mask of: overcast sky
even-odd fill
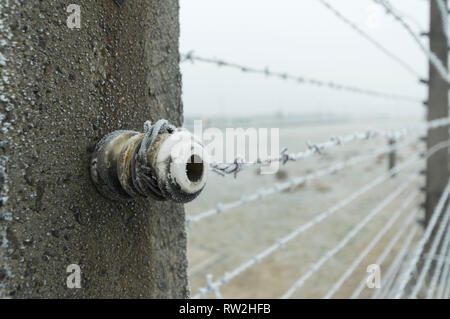
[[[269,66],[271,70],[292,73],[312,78],[422,98],[426,97],[426,88],[417,82],[417,78],[410,74],[336,17],[317,0],[180,0],[181,29],[180,52],[194,51],[199,56],[219,58],[233,62],[261,68]],[[183,97],[185,114],[191,116],[272,114],[281,110],[284,114],[309,112],[327,112],[360,114],[385,113],[401,116],[423,114],[423,105],[407,102],[392,102],[388,100],[284,81],[199,63],[183,63],[181,67],[183,78]],[[401,26],[370,0],[327,0],[334,6],[385,46],[425,76],[428,66],[425,56]],[[411,25],[418,32],[428,30],[428,3],[423,0],[391,0],[392,4],[404,14]]]

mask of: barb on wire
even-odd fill
[[[420,37],[402,17],[400,13],[393,7],[389,1],[385,0],[371,0],[384,7],[387,13],[392,15],[412,37],[414,40],[425,54],[430,62],[436,69],[443,80],[450,84],[450,80],[447,68],[444,65],[440,59],[422,43]]]
[[[413,158],[394,168],[370,182],[345,198],[341,200],[330,208],[319,214],[308,222],[301,225],[283,238],[279,239],[272,245],[239,266],[230,272],[226,272],[223,276],[207,287],[200,288],[197,294],[191,298],[197,299],[202,297],[213,291],[216,287],[220,287],[247,270],[256,264],[261,260],[282,248],[286,244],[306,231],[324,220],[346,206],[372,189],[391,178],[392,176],[408,166],[421,159],[419,158]]]
[[[410,185],[413,180],[419,176],[419,173],[416,174],[410,177],[404,182],[378,205],[362,220],[332,249],[328,251],[315,263],[311,267],[306,273],[291,286],[286,293],[282,295],[281,299],[288,299],[299,289],[303,286],[306,281],[313,275],[331,258],[345,247],[365,226],[406,190]],[[401,211],[403,212],[414,198],[410,197],[402,206]],[[333,289],[327,294],[328,298],[333,291]]]
[[[328,141],[321,143],[312,143],[308,141],[306,150],[298,153],[289,153],[287,148],[283,148],[279,155],[275,157],[263,159],[259,158],[253,162],[244,162],[243,157],[238,157],[231,163],[210,163],[210,169],[215,172],[221,175],[234,174],[235,178],[237,173],[249,168],[264,166],[274,162],[281,162],[282,164],[307,158],[313,155],[322,153],[326,150],[353,142],[360,141],[365,141],[380,137],[397,140],[419,130],[425,129],[429,130],[450,125],[450,117],[446,117],[415,125],[395,130],[369,129],[361,132],[357,132],[343,136],[331,136]]]
[[[193,51],[181,55],[181,63],[188,61],[192,62],[199,62],[213,64],[219,67],[226,67],[236,69],[242,72],[247,73],[259,74],[268,77],[278,78],[282,80],[286,80],[293,81],[299,84],[306,84],[338,90],[361,94],[381,98],[395,100],[399,101],[399,100],[417,103],[422,103],[421,99],[414,97],[389,93],[348,85],[336,83],[332,81],[324,81],[291,74],[287,73],[271,71],[268,67],[260,69],[226,61],[221,59],[203,57],[195,55]]]
[[[285,183],[278,183],[271,187],[266,189],[263,188],[256,192],[250,195],[244,196],[235,201],[227,203],[218,203],[216,207],[202,213],[197,214],[193,216],[189,216],[187,219],[188,224],[196,223],[204,219],[230,210],[251,202],[263,199],[270,195],[276,194],[286,190],[293,189],[298,186],[316,179],[322,177],[335,173],[349,167],[362,163],[366,161],[391,152],[415,143],[415,139],[407,142],[394,144],[377,150],[368,154],[353,157],[345,161],[332,165],[328,167],[306,175],[301,177],[296,177]]]
[[[368,41],[372,43],[373,45],[387,56],[400,65],[411,74],[417,77],[421,77],[420,73],[418,72],[406,62],[401,58],[396,55],[390,51],[380,43],[364,31],[355,23],[351,21],[335,8],[327,1],[323,0],[317,0],[336,16],[360,35]]]
[[[430,220],[424,234],[419,241],[415,250],[415,253],[409,262],[399,281],[398,289],[394,297],[395,299],[399,299],[403,294],[406,286],[410,280],[413,271],[421,255],[423,250],[431,235],[435,225],[441,214],[445,204],[449,196],[450,192],[450,181],[446,187],[439,200],[437,204]],[[443,143],[440,143],[435,145],[438,146]]]
[[[340,289],[343,284],[352,274],[364,259],[369,253],[378,243],[385,234],[390,230],[401,215],[405,212],[407,207],[420,195],[420,191],[416,191],[407,198],[403,203],[400,209],[394,214],[391,217],[388,221],[383,227],[375,236],[372,240],[364,249],[347,269],[344,273],[330,289],[323,298],[325,299],[329,299]],[[415,214],[411,214],[413,218]]]

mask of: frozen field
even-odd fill
[[[212,274],[214,279],[235,268],[298,227],[387,171],[388,161],[386,156],[382,156],[325,177],[320,178],[294,190],[271,196],[259,201],[250,203],[204,220],[189,227],[188,253],[191,294],[195,294],[206,282],[206,274]],[[296,238],[224,286],[220,290],[224,298],[278,298],[325,253],[334,246],[383,199],[399,186],[411,173],[421,167],[422,162],[418,162],[388,181],[383,183]],[[240,173],[236,180],[232,176],[222,177],[211,173],[206,188],[199,198],[186,206],[187,213],[192,216],[214,207],[218,201],[224,203],[238,199],[245,194],[251,194],[261,187],[307,174],[316,170],[360,154],[386,146],[388,142],[383,138],[377,138],[367,142],[354,142],[298,162],[292,162],[281,168],[281,174],[258,176],[257,170],[248,170]],[[322,266],[293,297],[297,298],[321,298],[337,280],[409,194],[423,184],[423,178],[418,178],[398,199],[391,204],[367,226],[340,252]],[[286,146],[292,152],[304,150],[306,141],[324,142],[332,135],[342,135],[373,128],[401,128],[418,122],[378,120],[374,122],[366,122],[317,125],[308,125],[298,128],[284,128],[280,130],[280,147]],[[333,297],[348,298],[366,274],[366,266],[373,263],[403,220],[401,217]],[[398,159],[399,163],[425,145],[418,143],[399,150]],[[381,276],[400,247],[396,247],[381,269]],[[369,298],[371,291],[365,289],[361,296]],[[417,139],[417,134],[407,137]]]

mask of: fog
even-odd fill
[[[418,82],[417,76],[412,75],[345,24],[316,0],[180,0],[180,19],[181,27],[180,52],[193,51],[200,56],[217,58],[258,68],[270,67],[273,71],[287,72],[301,76],[362,87],[384,92],[399,94],[426,99],[426,87]],[[183,81],[183,99],[185,114],[189,116],[234,116],[269,115],[279,112],[287,115],[315,112],[325,114],[330,113],[369,116],[377,114],[386,114],[397,117],[422,116],[424,109],[420,103],[396,101],[318,87],[243,73],[237,70],[200,63],[185,62],[181,66]],[[414,41],[396,21],[370,0],[328,0],[332,5],[425,77],[429,73],[427,60]],[[416,0],[391,0],[392,4],[406,17],[409,24],[418,32],[428,30],[428,1]]]

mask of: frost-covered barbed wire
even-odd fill
[[[338,83],[331,81],[327,81],[309,78],[303,76],[295,75],[283,72],[279,72],[271,71],[268,67],[261,69],[235,63],[226,61],[222,59],[201,57],[202,56],[195,55],[193,51],[181,55],[181,63],[188,61],[193,62],[199,62],[217,65],[220,67],[226,67],[236,69],[245,73],[249,73],[258,74],[283,80],[287,80],[295,82],[299,84],[307,84],[322,87],[326,87],[331,89],[344,91],[366,95],[381,98],[393,100],[399,100],[411,102],[421,103],[421,99],[414,97],[391,93],[381,92],[374,90]]]
[[[395,286],[395,278],[401,270],[402,266],[402,261],[404,261],[405,257],[407,258],[410,248],[416,235],[419,231],[419,226],[414,225],[410,231],[408,235],[404,241],[403,245],[386,272],[381,281],[381,288],[374,291],[371,298],[373,299],[384,298],[388,298],[392,291],[391,287]]]
[[[450,275],[448,275],[448,277],[445,289],[444,288],[444,292],[442,298],[445,299],[450,299]]]
[[[264,258],[281,249],[286,244],[294,239],[306,231],[324,220],[346,206],[372,189],[391,178],[391,177],[407,167],[408,166],[418,161],[422,156],[418,158],[413,158],[393,168],[386,173],[376,178],[323,212],[319,214],[308,222],[300,226],[287,235],[279,239],[272,245],[268,247],[250,259],[231,271],[226,273],[214,282],[209,284],[205,287],[200,288],[197,294],[192,297],[194,300],[200,298],[218,289],[259,262]],[[430,156],[430,152],[429,154],[425,156]]]
[[[415,209],[403,222],[399,229],[391,239],[382,252],[378,257],[374,263],[378,265],[382,265],[400,239],[406,232],[416,216],[420,209]],[[363,278],[357,287],[353,292],[350,298],[354,299],[358,297],[366,286],[366,278]],[[386,283],[389,283],[387,272],[382,279],[381,285],[381,289],[378,289],[375,291],[380,292],[384,288]],[[394,259],[399,259],[404,257],[399,257],[403,248],[405,251],[408,249],[403,246],[400,250],[399,254]],[[399,265],[402,259],[398,261]],[[395,270],[391,270],[392,273]]]
[[[393,53],[367,33],[360,27],[357,24],[346,17],[338,10],[334,7],[327,1],[323,0],[317,0],[322,4],[336,16],[365,39],[374,45],[378,49],[391,59],[400,65],[411,74],[417,77],[421,77],[420,73],[417,71],[404,60]]]
[[[381,281],[381,288],[374,291],[372,298],[375,299],[385,291],[389,291],[389,288],[399,269],[402,261],[407,253],[418,230],[419,229],[417,225],[413,225],[405,239],[401,248],[386,272]],[[375,264],[382,265],[392,250],[409,228],[415,217],[420,210],[421,209],[416,209],[413,214],[409,218],[405,220],[400,230],[393,237],[375,262]],[[353,299],[358,297],[366,285],[366,278],[363,279],[353,293],[351,297]]]
[[[232,163],[210,163],[210,169],[215,172],[221,175],[236,174],[246,169],[268,165],[274,162],[279,162],[283,164],[304,159],[316,154],[321,154],[326,150],[330,149],[350,143],[358,141],[367,141],[379,137],[397,140],[410,134],[422,130],[429,130],[450,125],[450,117],[436,119],[428,122],[418,124],[395,130],[369,129],[360,132],[356,132],[342,136],[331,136],[329,140],[321,143],[317,143],[307,142],[307,150],[295,153],[289,153],[285,147],[278,156],[272,158],[262,159],[258,159],[253,162],[245,162],[241,157],[237,157]]]
[[[448,224],[447,226],[446,233],[441,245],[440,250],[440,255],[435,266],[433,270],[433,274],[427,291],[427,299],[432,298],[436,291],[436,286],[440,277],[443,276],[443,272],[444,262],[448,257],[448,253],[450,246],[450,228]],[[450,260],[447,260],[448,263]],[[434,256],[429,256],[432,257]]]
[[[328,167],[303,176],[294,178],[287,182],[281,183],[275,183],[273,187],[263,188],[252,194],[243,196],[238,200],[226,203],[219,203],[213,208],[201,213],[187,217],[187,223],[190,225],[198,222],[206,218],[221,214],[230,210],[241,206],[247,203],[265,199],[267,197],[296,187],[300,185],[325,176],[333,174],[344,169],[367,161],[377,157],[405,147],[416,142],[414,139],[406,142],[393,144],[389,146],[379,149],[368,154],[353,157],[340,163],[334,164]]]
[[[414,255],[408,263],[406,267],[399,280],[398,290],[395,294],[394,298],[399,300],[404,293],[405,288],[411,278],[411,275],[420,257],[425,246],[428,241],[437,222],[443,210],[445,204],[449,196],[450,192],[450,181],[446,187],[439,200],[429,221],[424,234],[419,241],[414,251]],[[442,143],[436,144],[438,145]]]
[[[389,1],[385,0],[371,0],[384,7],[387,13],[392,15],[412,37],[414,40],[425,54],[430,62],[435,68],[439,74],[446,82],[450,84],[450,80],[447,68],[446,68],[442,62],[433,52],[426,48],[419,36],[403,18],[399,12],[391,5]]]
[[[449,204],[444,215],[440,221],[430,247],[427,253],[431,256],[434,256],[442,239],[449,222],[450,218],[450,206]],[[433,260],[432,258],[426,258],[423,265],[420,271],[419,276],[408,298],[416,298],[419,292],[422,287],[429,270],[430,270],[431,264]],[[436,272],[436,267],[434,267],[434,272]],[[430,293],[430,291],[427,292]]]
[[[444,288],[447,281],[448,276],[450,272],[450,263],[448,262],[446,263],[445,263],[442,271],[442,275],[440,281],[440,283],[437,290],[436,297],[437,298],[439,299],[442,298],[444,292]],[[448,245],[447,250],[445,255],[448,259],[450,256],[450,245]]]
[[[402,204],[401,208],[394,213],[388,221],[377,233],[370,242],[341,276],[325,295],[323,299],[328,299],[332,297],[342,286],[345,281],[349,278],[364,259],[369,253],[379,242],[384,235],[392,228],[395,223],[406,210],[406,209],[421,193],[420,191],[416,191],[409,196]],[[415,212],[409,215],[413,216],[407,219],[410,220],[415,216]]]
[[[362,229],[408,188],[415,178],[419,177],[419,172],[411,176],[394,191],[391,193],[355,226],[351,230],[336,246],[326,252],[317,262],[313,264],[307,272],[303,275],[290,287],[286,293],[281,296],[281,299],[288,299],[303,286],[306,281],[312,276],[331,258],[349,244],[349,243]],[[415,197],[409,197],[403,204],[400,210],[403,212],[409,205]],[[331,296],[329,291],[327,297]]]
[[[447,43],[449,43],[448,26],[448,13],[449,15],[448,9],[446,5],[443,0],[436,0],[440,13],[442,21],[443,32],[447,40]]]

